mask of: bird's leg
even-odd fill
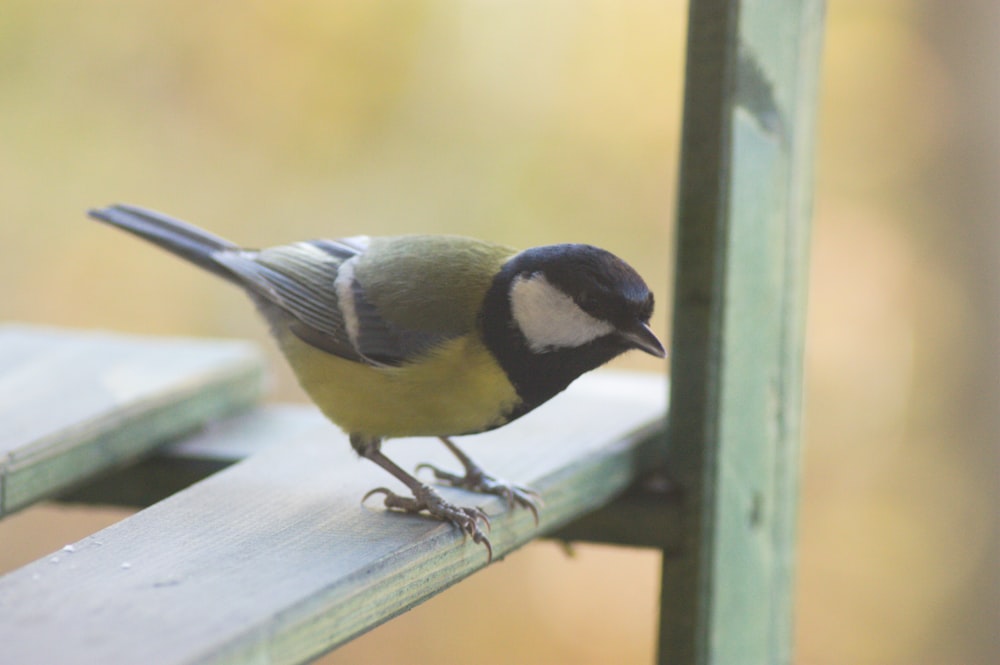
[[[390,473],[407,486],[412,493],[412,497],[401,496],[384,487],[379,487],[368,492],[361,501],[367,500],[373,494],[380,493],[385,495],[384,504],[387,508],[410,513],[425,512],[444,521],[449,522],[473,538],[474,542],[482,544],[487,548],[488,561],[492,561],[492,545],[478,525],[481,520],[489,530],[490,524],[487,514],[479,508],[468,508],[457,506],[446,501],[433,489],[405,471],[381,452],[381,439],[368,439],[351,435],[351,444],[360,455],[372,461]]]
[[[497,478],[489,474],[484,470],[447,437],[438,437],[463,465],[465,471],[465,475],[458,475],[447,472],[427,463],[420,464],[417,469],[427,468],[433,472],[437,480],[449,486],[463,488],[482,493],[494,494],[506,500],[509,508],[513,508],[515,503],[531,511],[537,527],[538,523],[538,510],[542,503],[541,496],[533,489]]]

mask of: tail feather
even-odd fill
[[[214,256],[220,252],[241,251],[237,245],[187,223],[158,212],[130,205],[117,204],[100,209],[89,210],[88,214],[94,218],[132,233],[166,250],[232,282],[239,283],[239,279],[226,267],[215,260]]]

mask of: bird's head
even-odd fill
[[[589,245],[565,244],[536,248],[520,254],[514,259],[521,267],[509,284],[509,299],[513,320],[531,352],[540,353],[580,347],[600,341],[621,351],[635,348],[659,357],[665,357],[664,348],[648,326],[653,309],[654,298],[641,277],[626,263],[609,252]]]
[[[534,248],[518,253],[507,262],[495,280],[484,306],[482,322],[487,344],[507,373],[523,398],[540,403],[560,391],[581,374],[601,365],[627,350],[638,349],[660,358],[666,355],[663,346],[649,327],[654,299],[645,282],[628,264],[606,250],[583,244],[562,244]]]

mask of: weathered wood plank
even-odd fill
[[[637,483],[609,504],[579,517],[561,528],[546,536],[569,543],[588,542],[657,549],[669,557],[677,552],[683,539],[680,495],[671,490],[645,486],[644,478],[640,478]]]
[[[240,662],[300,663],[373,627],[455,583],[486,563],[485,549],[461,538],[451,526],[431,520],[384,512],[375,500],[363,507],[359,499],[368,488],[395,484],[382,470],[357,458],[343,435],[332,425],[322,424],[259,453],[65,550],[0,578],[0,644],[10,662],[141,662],[150,664]],[[460,503],[481,505],[493,518],[491,538],[498,558],[525,542],[611,500],[642,470],[661,462],[666,385],[664,377],[600,372],[584,377],[543,408],[506,427],[464,440],[466,450],[490,470],[536,487],[545,495],[539,530],[526,510],[507,511],[499,499],[444,488],[442,492]],[[387,443],[387,452],[407,469],[422,461],[455,466],[437,440],[414,439]]]
[[[29,326],[0,326],[0,517],[135,458],[155,446],[211,420],[250,406],[261,393],[262,361],[253,347],[245,343],[146,338]]]
[[[815,117],[823,11],[822,0],[702,0],[690,8],[678,230],[672,368],[675,391],[669,427],[668,469],[682,490],[683,551],[664,559],[659,661],[673,665],[744,664],[778,665],[791,662],[791,590],[797,487],[802,355]]]
[[[249,456],[281,444],[307,431],[325,425],[329,422],[316,407],[305,404],[267,404],[231,418],[214,422],[191,435],[158,448],[133,464],[102,475],[54,498],[62,502],[113,505],[142,508],[153,504]]]
[[[325,417],[312,405],[266,405],[235,417],[214,423],[191,436],[159,448],[134,464],[104,475],[54,498],[62,502],[127,506],[142,508],[164,499],[253,454],[259,453],[326,423]],[[675,551],[680,537],[676,492],[655,473],[648,478],[640,478],[638,484],[606,506],[582,516],[547,536],[569,542],[588,541]]]

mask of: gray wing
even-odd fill
[[[362,286],[355,278],[353,269],[357,258],[367,250],[369,241],[365,236],[340,240],[314,240],[257,251],[219,252],[213,258],[235,274],[267,313],[277,308],[282,320],[296,336],[313,346],[346,359],[378,366],[398,366],[421,354],[448,337],[433,332],[402,329],[386,321],[366,297]]]

